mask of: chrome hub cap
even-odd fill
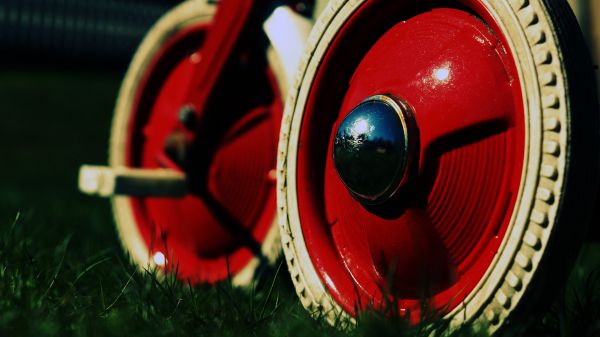
[[[398,100],[386,95],[376,95],[366,99],[350,112],[340,124],[335,135],[333,147],[333,157],[336,170],[341,179],[354,198],[365,204],[379,204],[390,198],[398,190],[405,178],[409,161],[409,130],[407,123],[410,113],[407,105]]]

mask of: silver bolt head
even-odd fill
[[[340,124],[335,136],[333,147],[333,159],[336,170],[343,183],[355,199],[365,204],[379,204],[389,199],[399,188],[406,174],[409,158],[409,140],[406,108],[390,97],[385,95],[377,95],[368,98],[351,111]]]

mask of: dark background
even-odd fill
[[[120,84],[132,55],[146,32],[160,16],[180,1],[172,0],[0,0],[0,112],[3,118],[0,124],[0,222],[8,225],[19,212],[30,224],[42,230],[50,223],[56,226],[55,230],[64,235],[70,231],[74,233],[73,243],[92,246],[96,244],[116,246],[116,238],[107,200],[85,197],[77,191],[77,177],[79,166],[84,163],[106,164],[108,139],[114,104]],[[103,239],[89,241],[89,235]]]

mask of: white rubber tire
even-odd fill
[[[546,278],[565,279],[567,275],[557,275],[573,261],[585,230],[574,225],[587,222],[593,205],[598,169],[598,116],[593,95],[577,77],[581,51],[571,50],[580,40],[576,37],[569,41],[574,19],[564,4],[553,0],[481,0],[507,38],[517,67],[521,84],[526,122],[526,146],[520,190],[508,230],[495,258],[481,280],[462,305],[446,314],[455,326],[470,321],[481,325],[494,334],[515,316],[515,312],[547,295]],[[328,292],[313,263],[305,242],[298,207],[297,190],[302,189],[296,177],[297,156],[303,116],[313,81],[330,43],[350,17],[360,8],[365,0],[339,0],[330,2],[313,29],[303,61],[287,100],[280,137],[278,161],[278,199],[279,221],[284,252],[296,291],[304,307],[311,312],[323,315],[332,323],[340,321],[340,316],[354,322],[352,317],[342,309]],[[565,261],[557,261],[556,256],[565,255]]]

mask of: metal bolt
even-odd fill
[[[180,130],[176,130],[168,135],[165,140],[164,147],[165,154],[175,163],[180,167],[183,168],[185,167],[187,160],[187,154],[189,150],[189,145],[185,133]]]
[[[354,198],[365,204],[378,204],[387,200],[397,191],[405,177],[409,160],[409,133],[407,125],[407,118],[410,114],[404,104],[400,104],[391,97],[383,95],[377,95],[368,98],[351,111],[341,123],[336,133],[333,146],[333,159],[337,173]]]
[[[190,130],[194,129],[196,125],[196,113],[194,107],[191,105],[185,105],[179,110],[178,117],[183,126]]]

